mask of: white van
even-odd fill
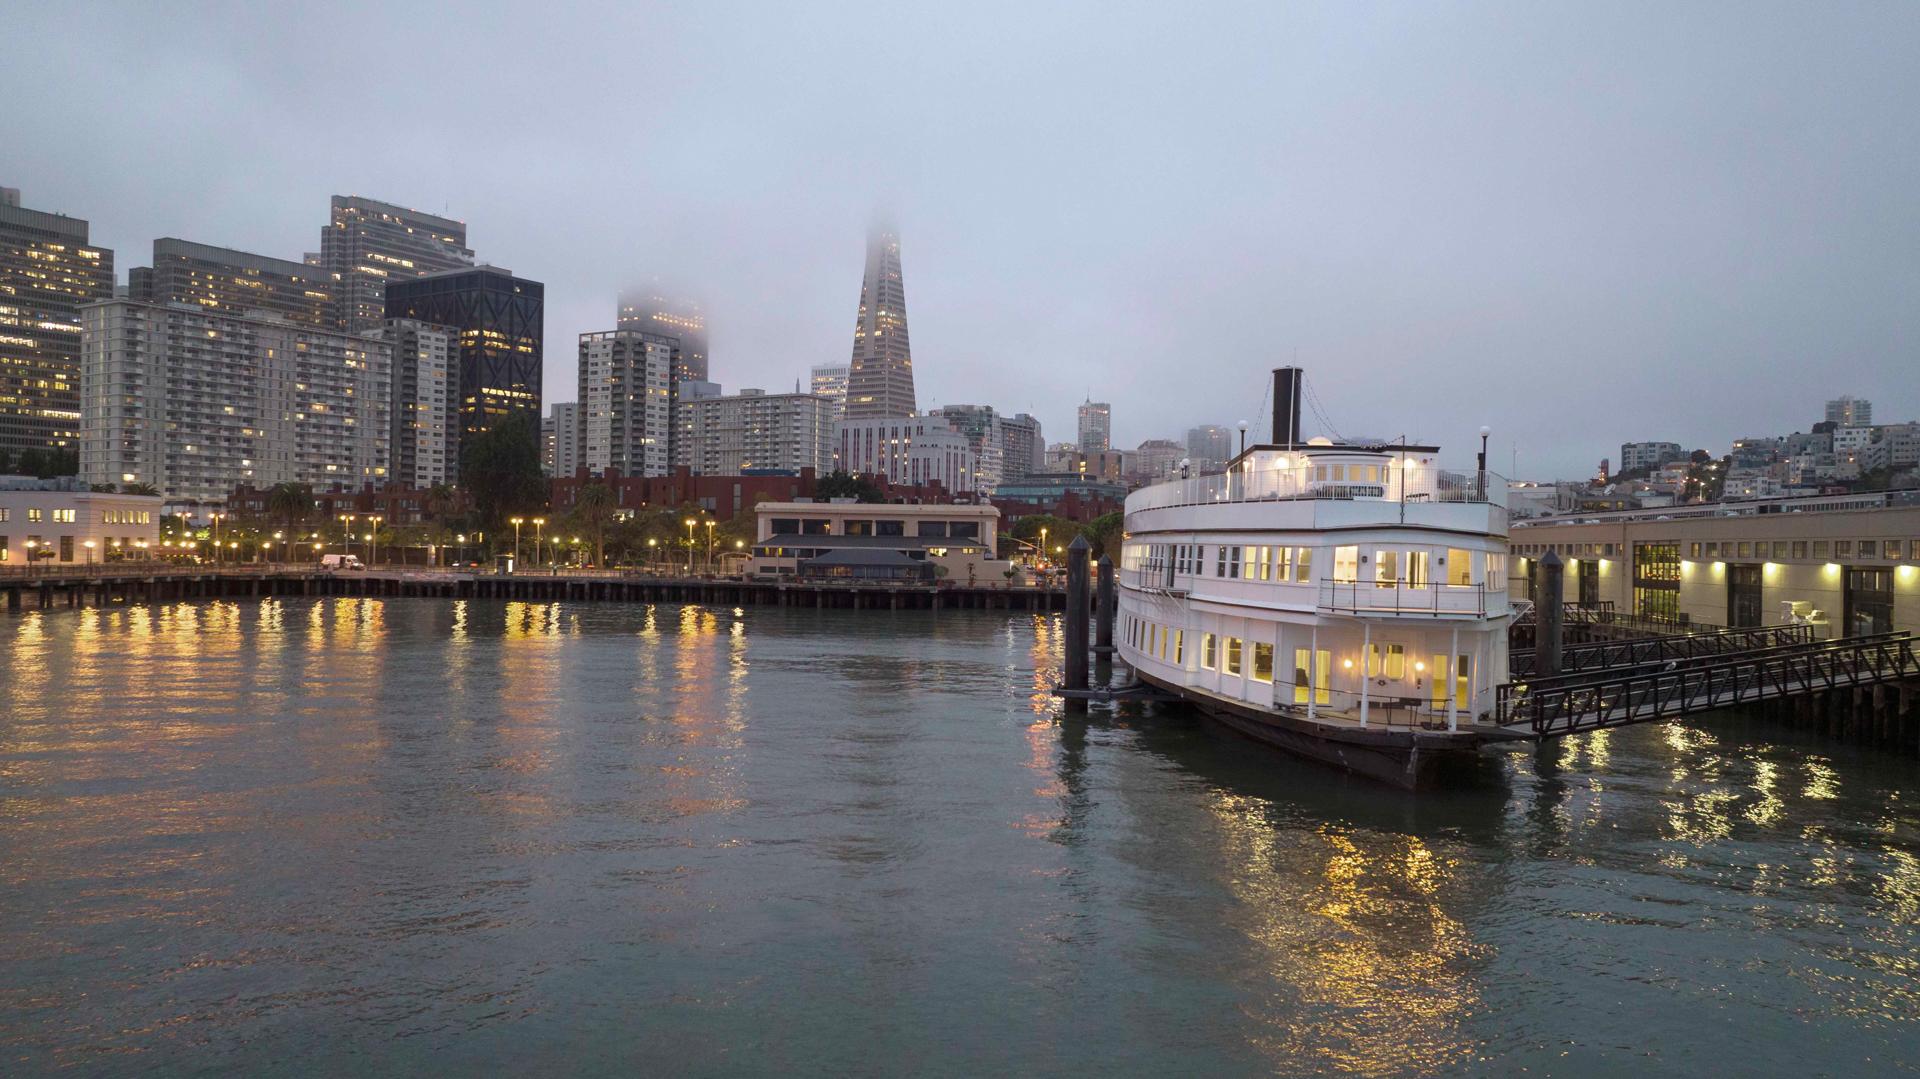
[[[357,556],[352,554],[326,554],[322,556],[320,564],[322,569],[337,570],[355,570],[365,568]]]

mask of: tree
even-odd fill
[[[4,449],[0,449],[0,474],[8,474],[11,464],[11,456],[10,452]]]
[[[489,529],[499,529],[510,515],[539,511],[547,502],[547,482],[542,473],[538,421],[530,412],[520,411],[503,418],[491,429],[469,438],[462,454],[460,477],[471,493],[475,512]]]
[[[1124,513],[1115,511],[1096,518],[1085,526],[1081,532],[1093,547],[1089,557],[1093,562],[1104,556],[1109,557],[1117,563],[1119,559],[1121,542],[1124,531]]]
[[[314,510],[315,502],[311,488],[306,484],[283,482],[275,485],[267,491],[266,508],[269,514],[277,518],[289,530],[308,518]]]
[[[1047,547],[1064,546],[1082,531],[1080,525],[1076,522],[1049,514],[1030,514],[1018,518],[1007,532],[1007,536],[1038,546],[1042,532],[1045,531],[1045,543]],[[1043,556],[1052,557],[1052,551],[1044,551]],[[1029,549],[1018,544],[1013,545],[1021,550]]]
[[[153,485],[144,483],[123,484],[121,490],[123,494],[149,496],[159,496],[159,491]]]
[[[444,523],[454,515],[457,499],[453,488],[441,482],[430,487],[425,496],[425,508],[430,519],[438,523]]]
[[[88,485],[89,489],[91,493],[115,493],[115,486],[110,483],[93,483]]]
[[[614,493],[605,483],[593,482],[581,487],[567,519],[566,531],[587,534],[594,546],[596,566],[605,566],[605,540],[608,527],[613,521],[617,501]]]
[[[863,477],[854,475],[842,470],[837,470],[817,480],[814,494],[816,498],[826,499],[835,498],[853,498],[860,503],[878,503],[886,501],[880,488]]]
[[[32,448],[21,452],[16,468],[18,474],[38,477],[47,470],[47,456],[45,451],[37,448]]]

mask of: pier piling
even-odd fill
[[[1109,556],[1103,555],[1096,564],[1096,604],[1095,653],[1104,656],[1111,655],[1115,651],[1113,643],[1117,601],[1113,566]]]
[[[1084,536],[1078,536],[1067,550],[1067,582],[1064,662],[1065,690],[1082,692],[1082,697],[1068,697],[1067,704],[1068,710],[1083,710],[1085,706],[1084,693],[1089,687],[1089,557],[1090,545]]]
[[[1540,558],[1541,588],[1536,604],[1537,641],[1536,654],[1536,673],[1541,676],[1559,675],[1562,666],[1563,624],[1564,564],[1556,553],[1549,551]]]

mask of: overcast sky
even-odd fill
[[[479,257],[546,283],[546,394],[574,399],[576,334],[611,328],[618,287],[651,272],[679,277],[709,308],[714,378],[728,387],[790,388],[810,365],[848,358],[868,222],[882,209],[899,222],[920,405],[976,401],[1040,416],[1050,441],[1072,438],[1074,407],[1088,392],[1113,402],[1116,443],[1182,434],[1190,424],[1260,418],[1268,368],[1298,361],[1339,433],[1436,440],[1468,463],[1481,424],[1493,426],[1494,467],[1532,477],[1583,474],[1626,439],[1668,439],[1721,452],[1736,435],[1805,430],[1840,392],[1872,397],[1881,422],[1920,417],[1920,122],[1920,4],[1293,5],[937,4],[424,5],[10,4],[1,20],[17,39],[0,68],[0,184],[23,188],[23,205],[87,218],[125,276],[164,234],[296,259],[317,246],[330,194],[358,193],[462,218]]]

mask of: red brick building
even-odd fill
[[[428,490],[391,485],[375,488],[370,484],[356,491],[339,487],[314,493],[317,520],[331,522],[347,514],[363,518],[373,515],[381,516],[384,526],[391,527],[425,523],[430,515],[430,499]],[[226,511],[239,516],[262,518],[270,516],[268,505],[269,491],[244,485],[235,489],[227,501]],[[470,507],[464,493],[456,489],[448,513],[463,514]]]

